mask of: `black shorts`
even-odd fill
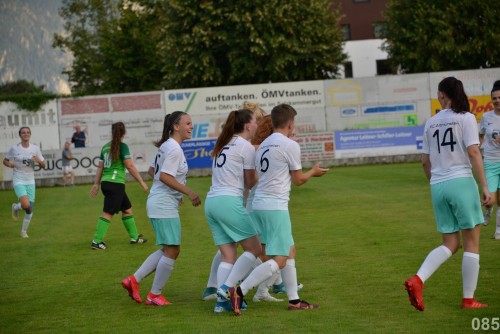
[[[105,212],[113,215],[121,211],[127,210],[131,208],[131,203],[125,191],[125,184],[119,183],[110,182],[102,181],[101,184],[101,190],[104,196],[104,203],[103,212]]]

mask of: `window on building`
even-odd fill
[[[346,62],[343,64],[344,70],[344,78],[353,78],[353,73],[352,62]]]
[[[384,27],[383,22],[374,22],[373,25],[373,32],[374,38],[381,39],[385,38],[384,37]]]
[[[351,40],[351,31],[350,24],[344,24],[340,27],[342,28],[343,38],[344,41]]]
[[[394,67],[388,59],[381,59],[376,61],[377,75],[384,75],[397,74],[397,68]]]

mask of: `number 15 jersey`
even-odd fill
[[[431,169],[431,178],[430,183],[433,184],[460,177],[472,177],[471,165],[467,151],[467,147],[479,144],[478,125],[475,117],[471,112],[461,113],[456,113],[450,109],[443,109],[439,113],[432,117],[427,121],[424,129],[423,146],[422,153],[430,155]]]

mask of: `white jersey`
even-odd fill
[[[481,119],[479,129],[479,133],[484,136],[482,145],[483,149],[484,159],[485,162],[500,162],[500,116],[496,115],[494,111],[491,111],[484,113]]]
[[[255,170],[255,149],[248,140],[236,135],[232,138],[228,144],[223,147],[221,151],[214,160],[212,166],[212,184],[206,197],[223,196],[243,196],[244,188],[244,170]]]
[[[431,169],[431,178],[430,183],[433,184],[460,177],[472,177],[471,165],[467,151],[467,147],[479,144],[478,128],[475,116],[471,113],[456,113],[452,110],[448,109],[444,109],[427,121],[424,129],[423,144],[422,152],[430,155]]]
[[[253,210],[288,210],[289,195],[291,188],[291,180],[290,171],[294,171],[302,169],[300,157],[301,153],[299,144],[280,133],[276,132],[271,135],[262,142],[257,151],[255,162],[257,170],[259,174],[259,181],[256,187],[252,207]]]
[[[13,173],[13,185],[22,184],[35,184],[34,171],[34,163],[33,156],[37,156],[41,161],[45,160],[38,146],[30,143],[28,148],[25,148],[19,143],[12,146],[8,152],[5,157],[9,160],[15,162],[15,167]]]
[[[171,175],[181,184],[186,184],[186,177],[188,170],[187,162],[182,149],[178,142],[170,138],[159,147],[154,160],[151,165],[154,169],[154,174],[153,183],[147,201],[147,213],[149,218],[175,218],[179,217],[178,210],[178,206],[179,202],[182,198],[183,194],[169,187],[160,180],[160,174],[165,173]]]

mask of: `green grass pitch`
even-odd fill
[[[286,310],[286,303],[252,303],[253,291],[246,296],[249,306],[240,318],[229,313],[213,315],[214,303],[200,300],[208,277],[212,257],[216,251],[204,215],[203,206],[195,208],[186,201],[181,208],[182,234],[181,252],[172,275],[163,292],[172,305],[164,307],[150,307],[133,302],[119,283],[126,276],[132,274],[147,256],[157,248],[146,214],[145,205],[147,196],[135,181],[127,183],[127,191],[131,199],[138,228],[149,241],[143,245],[131,245],[119,217],[114,217],[105,240],[108,245],[107,251],[91,251],[90,245],[98,217],[102,209],[102,194],[95,199],[89,197],[90,185],[80,185],[74,188],[38,188],[36,205],[27,240],[19,236],[22,214],[19,222],[12,221],[10,209],[15,197],[13,190],[0,191],[0,219],[2,230],[0,237],[0,332],[6,333],[304,333],[472,333],[474,325],[497,321],[500,316],[500,240],[493,240],[494,221],[481,229],[481,267],[476,298],[491,305],[488,309],[462,310],[460,306],[462,290],[461,266],[462,249],[446,263],[426,282],[424,293],[425,312],[418,312],[409,304],[403,281],[416,272],[428,252],[440,244],[441,236],[436,230],[431,206],[429,187],[419,163],[404,164],[357,166],[332,168],[323,178],[316,178],[301,187],[292,187],[290,209],[297,252],[296,266],[299,280],[305,285],[300,294],[301,298],[321,306],[319,310],[292,312]],[[210,185],[210,177],[188,178],[188,184],[204,199]],[[145,297],[151,286],[152,274],[141,283],[141,296]]]

